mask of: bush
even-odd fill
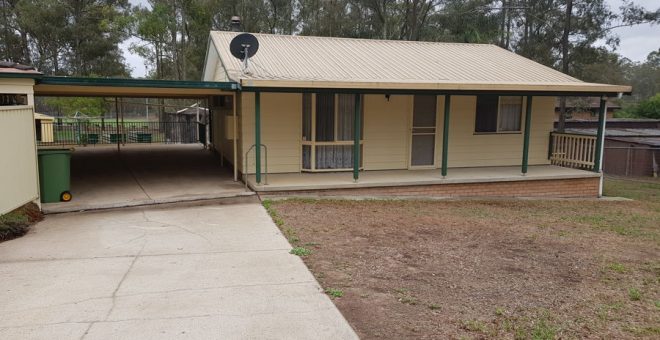
[[[32,203],[31,203],[6,214],[0,216],[0,242],[3,241],[8,240],[22,236],[28,231],[30,225],[42,219],[42,215],[37,206]]]
[[[660,119],[660,93],[659,93],[645,100],[636,105],[628,107],[615,113],[615,118],[643,118]]]

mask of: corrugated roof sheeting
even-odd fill
[[[404,83],[415,89],[415,84],[423,85],[436,84],[497,84],[520,85],[521,90],[530,85],[561,86],[579,91],[586,83],[494,45],[357,39],[264,34],[255,34],[260,43],[259,51],[249,62],[248,73],[242,72],[242,62],[231,55],[229,45],[236,32],[213,31],[211,35],[223,65],[232,80],[279,81],[290,85],[294,82],[322,83],[362,83],[366,85]],[[463,85],[460,89],[471,89]],[[607,85],[593,84],[602,87]]]

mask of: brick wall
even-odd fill
[[[599,177],[586,178],[547,180],[535,180],[500,182],[478,183],[446,184],[365,188],[333,189],[301,191],[258,192],[261,197],[275,196],[302,195],[339,196],[420,196],[455,197],[593,197],[598,197]]]

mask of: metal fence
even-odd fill
[[[142,121],[117,122],[111,121],[87,121],[83,120],[73,121],[55,120],[51,121],[35,120],[37,141],[40,146],[58,145],[59,146],[80,145],[150,143],[183,144],[205,142],[205,125],[192,121],[176,122]]]

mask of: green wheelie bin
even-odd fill
[[[72,197],[70,191],[70,167],[71,149],[40,149],[38,152],[38,161],[41,202],[44,203],[63,202],[70,201]]]

